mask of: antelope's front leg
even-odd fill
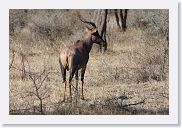
[[[82,67],[81,74],[81,90],[82,94],[81,99],[84,100],[83,90],[84,80],[84,76],[86,68],[86,65],[83,69]]]
[[[81,80],[81,88],[82,94],[81,99],[84,100],[83,90],[84,80]]]

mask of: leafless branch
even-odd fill
[[[12,52],[13,54],[11,64],[10,62],[9,71],[11,69],[14,62],[15,54],[14,49]]]

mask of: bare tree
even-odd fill
[[[115,9],[114,12],[116,20],[116,23],[119,29],[121,30],[121,25],[122,26],[122,30],[125,31],[126,31],[127,27],[126,23],[127,19],[128,9],[118,9],[120,10]],[[121,20],[121,24],[120,26],[119,18]]]
[[[98,27],[99,25],[98,30],[101,36],[105,42],[101,45],[100,44],[100,48],[99,48],[102,53],[106,51],[104,50],[107,50],[107,41],[106,34],[107,30],[106,32],[107,28],[107,21],[108,13],[108,9],[98,9],[100,10],[96,10],[94,14],[94,20],[97,25]],[[103,51],[102,48],[102,47],[104,47]]]
[[[107,40],[106,36],[107,34],[107,22],[109,11],[108,9],[104,9],[100,10],[96,10],[96,12],[94,14],[94,19],[97,25],[101,27],[99,27],[100,34],[103,39],[106,42],[103,44],[105,49],[101,52],[105,52],[105,50],[107,50],[108,43]],[[121,29],[125,32],[127,28],[126,22],[127,20],[128,9],[118,9],[120,10],[114,9],[115,19],[116,17],[116,23],[120,31]],[[101,48],[103,47],[101,46],[100,45],[100,50],[102,50]],[[120,23],[119,21],[120,19]],[[122,25],[122,29],[121,27]]]
[[[44,83],[49,74],[49,72],[46,73],[46,72],[45,68],[42,73],[38,75],[35,74],[31,74],[30,72],[29,76],[33,84],[33,87],[34,91],[29,91],[27,92],[34,95],[38,98],[39,102],[39,107],[38,111],[42,114],[45,114],[43,108],[43,101],[47,98],[49,97],[48,91],[49,93],[49,88],[47,88],[43,90],[42,89],[44,85]]]
[[[16,51],[12,50],[12,55],[13,53],[12,58],[12,59],[9,65],[9,71],[12,67],[15,59],[15,52]]]
[[[102,20],[101,27],[101,35],[100,33],[101,37],[101,39],[102,37],[105,42],[106,43],[103,43],[104,46],[100,46],[100,50],[102,47],[104,47],[104,53],[106,49],[107,51],[107,43],[106,34],[107,30],[106,32],[107,28],[107,22],[108,10],[106,9],[104,10],[102,10],[101,15],[101,22]]]

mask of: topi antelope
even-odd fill
[[[90,22],[80,19],[86,26],[86,30],[85,34],[82,39],[78,40],[77,41],[76,43],[70,46],[63,48],[60,53],[59,60],[61,70],[63,79],[63,83],[65,84],[64,93],[64,97],[63,101],[65,101],[66,85],[66,70],[69,71],[69,79],[68,83],[69,89],[69,94],[71,98],[71,82],[74,75],[75,73],[75,78],[78,83],[78,70],[82,69],[81,70],[81,93],[82,91],[81,99],[84,100],[83,90],[84,80],[84,76],[88,60],[89,60],[89,53],[91,50],[93,43],[99,44],[100,45],[104,47],[104,41],[101,37],[98,32],[95,24],[91,22]]]

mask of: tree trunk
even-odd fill
[[[101,36],[105,42],[104,43],[102,47],[104,47],[104,53],[106,49],[107,51],[107,41],[106,36],[107,24],[107,20],[108,10],[106,9],[104,10],[102,10],[101,15],[101,22],[102,20],[101,25],[101,34],[100,32]],[[101,50],[101,45],[100,48]]]
[[[121,9],[120,11],[120,15],[122,26],[122,30],[125,31],[126,31],[127,28],[126,23],[127,17],[128,9],[123,9],[125,10]],[[123,13],[124,13],[124,14],[123,15]]]
[[[115,19],[116,17],[116,23],[119,31],[120,29],[121,31],[121,25],[120,27],[119,21],[118,10],[116,9],[114,9]]]

